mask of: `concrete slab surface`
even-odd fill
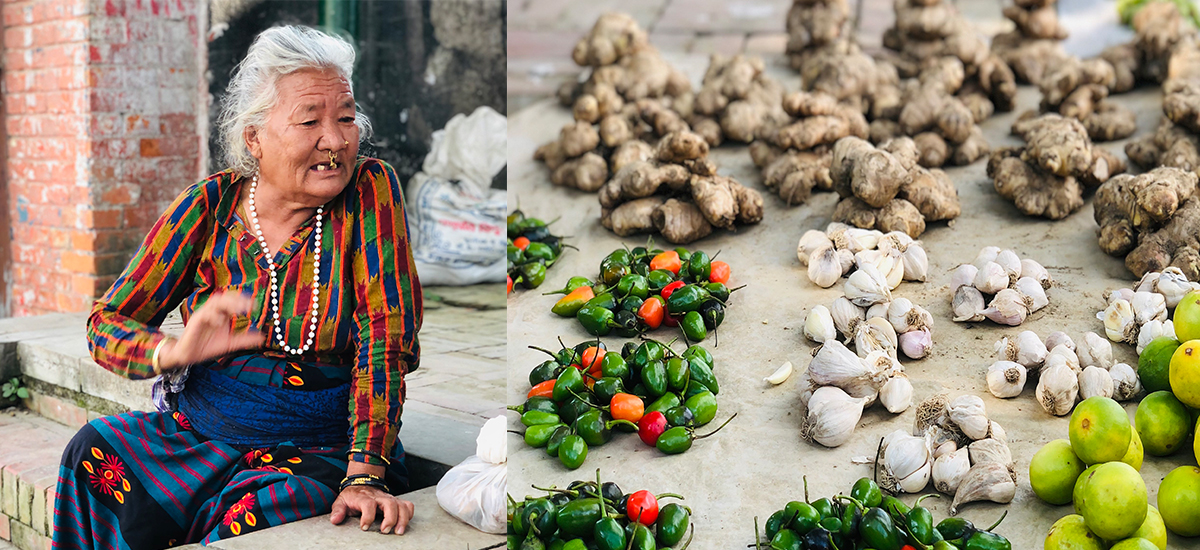
[[[810,283],[795,254],[796,242],[806,229],[824,229],[838,197],[830,193],[817,194],[806,204],[790,208],[764,188],[744,146],[724,146],[711,154],[722,173],[764,193],[765,220],[734,233],[720,232],[689,246],[716,253],[733,267],[732,286],[748,285],[733,296],[718,338],[703,342],[713,351],[721,384],[719,422],[735,412],[739,416],[720,434],[698,442],[683,455],[668,456],[646,446],[633,436],[620,433],[611,443],[592,449],[582,469],[569,471],[542,450],[528,448],[517,434],[509,434],[509,492],[517,498],[538,493],[530,488],[594,478],[596,468],[627,491],[681,492],[695,513],[695,548],[736,549],[754,542],[754,517],[764,520],[790,500],[802,498],[805,475],[813,498],[847,492],[857,478],[872,475],[869,466],[852,464],[851,457],[874,456],[880,437],[896,429],[912,429],[914,411],[892,415],[878,407],[867,410],[849,442],[833,450],[800,440],[800,405],[796,377],[775,388],[762,381],[786,360],[803,370],[814,348],[801,334],[806,311],[843,295],[841,284],[823,290]],[[1052,523],[1073,509],[1043,504],[1032,492],[1028,478],[1029,459],[1045,442],[1067,437],[1068,419],[1047,415],[1036,401],[1032,384],[1017,398],[1002,401],[988,394],[983,374],[993,361],[993,343],[1029,329],[1043,336],[1060,329],[1074,338],[1104,329],[1094,314],[1104,306],[1103,291],[1130,285],[1133,279],[1121,260],[1105,255],[1098,247],[1090,197],[1085,208],[1059,222],[1024,217],[995,193],[982,160],[970,166],[947,169],[962,199],[962,215],[952,223],[933,223],[922,237],[931,263],[928,283],[904,283],[893,293],[926,307],[935,318],[933,355],[921,361],[904,361],[918,401],[940,391],[982,395],[990,418],[1005,426],[1019,475],[1017,495],[1012,504],[967,504],[960,513],[978,525],[988,525],[1006,510],[1009,518],[996,530],[1022,549],[1039,548]],[[581,250],[571,250],[547,273],[546,288],[560,288],[571,275],[596,276],[600,258],[617,247],[645,245],[645,237],[618,238],[598,224],[600,208],[595,195],[550,185],[545,167],[531,160],[535,147],[554,138],[571,113],[546,99],[512,116],[509,122],[509,203],[519,201],[527,215],[562,219],[553,227]],[[1032,315],[1021,327],[1003,327],[987,323],[951,323],[949,280],[952,269],[989,245],[1010,248],[1045,265],[1058,283],[1049,292],[1050,306]],[[545,357],[527,346],[556,347],[558,335],[570,346],[589,338],[578,323],[549,313],[556,297],[523,291],[508,300],[508,403],[522,403],[529,387],[526,374]],[[1037,107],[1038,91],[1024,86],[1016,110],[990,119],[982,126],[992,147],[1020,143],[1007,132],[1021,110]],[[1152,132],[1161,113],[1158,88],[1144,88],[1114,99],[1138,111],[1139,135]],[[1141,471],[1154,504],[1160,480],[1176,466],[1196,464],[1193,457],[1181,453],[1168,458],[1147,457]],[[948,516],[950,498],[925,500],[938,519]],[[1136,364],[1136,355],[1129,346],[1115,345],[1117,360]],[[1171,536],[1170,548],[1199,548],[1200,542]],[[694,58],[685,69],[697,82],[705,60]],[[1124,157],[1123,141],[1102,145]],[[652,334],[666,341],[678,335],[667,328]],[[605,338],[610,348],[619,348],[624,339]],[[516,415],[510,415],[510,429],[521,431]],[[1125,404],[1131,418],[1137,403]],[[792,75],[787,88],[797,88]]]

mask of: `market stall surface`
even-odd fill
[[[739,416],[723,430],[680,455],[668,456],[642,443],[634,434],[617,434],[609,444],[591,449],[583,467],[572,472],[542,450],[528,447],[519,435],[509,435],[509,492],[516,498],[542,494],[530,485],[563,487],[575,479],[595,479],[595,469],[628,492],[639,489],[683,494],[694,513],[695,548],[741,549],[754,542],[754,519],[762,521],[789,501],[803,499],[803,479],[807,477],[811,499],[847,492],[857,478],[874,475],[872,466],[853,463],[855,457],[874,456],[881,437],[896,429],[912,430],[915,407],[894,416],[878,405],[865,411],[849,443],[831,450],[802,440],[798,375],[775,387],[762,380],[786,361],[806,369],[815,346],[801,334],[807,310],[842,296],[842,283],[823,290],[810,282],[794,251],[804,230],[826,228],[838,196],[832,193],[817,194],[806,204],[790,208],[764,188],[745,146],[725,145],[710,154],[722,173],[762,192],[766,206],[763,222],[731,232],[718,232],[687,247],[717,254],[732,266],[731,287],[747,285],[731,297],[724,324],[702,344],[715,355],[720,411],[711,428],[735,413]],[[902,284],[892,293],[926,307],[935,317],[933,354],[922,360],[901,360],[915,388],[914,403],[938,392],[981,395],[989,418],[1003,425],[1016,462],[1018,490],[1012,504],[973,503],[962,507],[959,515],[986,527],[1007,510],[1009,515],[996,532],[1010,539],[1015,549],[1039,548],[1054,521],[1073,512],[1072,506],[1050,506],[1034,496],[1028,478],[1029,459],[1048,441],[1067,438],[1068,417],[1051,417],[1036,401],[1032,382],[1018,398],[999,400],[986,391],[985,370],[996,358],[992,347],[1000,339],[1030,329],[1042,337],[1060,329],[1078,341],[1085,331],[1104,332],[1094,314],[1105,307],[1104,290],[1130,286],[1135,279],[1121,261],[1099,250],[1090,196],[1085,208],[1058,222],[1024,216],[995,192],[982,160],[969,166],[948,169],[962,200],[962,215],[953,222],[932,223],[922,238],[930,260],[928,282]],[[545,167],[531,158],[537,146],[553,139],[571,118],[568,110],[546,99],[509,118],[509,206],[554,223],[552,231],[576,246],[549,270],[544,286],[534,291],[515,291],[508,301],[508,403],[519,404],[526,398],[529,371],[547,358],[528,345],[556,349],[559,335],[568,346],[593,338],[575,321],[549,312],[558,295],[542,296],[576,274],[596,278],[600,260],[617,247],[646,245],[645,235],[621,239],[599,225],[600,206],[595,195],[551,185]],[[949,278],[956,265],[970,262],[985,245],[1011,249],[1046,266],[1056,283],[1048,292],[1050,304],[1017,327],[951,322]],[[981,125],[992,148],[1021,144],[1008,130],[1020,111],[1038,106],[1038,90],[1023,86],[1014,112],[998,114]],[[1138,113],[1138,137],[1154,130],[1162,112],[1158,87],[1143,87],[1114,99]],[[1189,452],[1166,457],[1147,457],[1141,470],[1154,505],[1159,482],[1175,467],[1196,464]],[[708,61],[700,56],[679,56],[668,59],[698,82]],[[938,520],[948,516],[950,496],[924,501]],[[1115,360],[1136,365],[1136,353],[1129,345],[1114,344]],[[771,70],[792,91],[799,87],[794,73],[775,66]],[[1200,548],[1200,541],[1171,536],[1170,548]],[[662,328],[650,335],[664,341],[677,337],[677,329]],[[1099,144],[1124,158],[1123,141]],[[619,349],[626,339],[605,337],[609,349]],[[523,431],[516,414],[510,414],[510,430]],[[1131,420],[1137,402],[1124,403]],[[910,506],[915,495],[901,497]]]

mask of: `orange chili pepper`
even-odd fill
[[[551,309],[552,312],[558,315],[566,317],[574,317],[578,311],[588,301],[595,297],[594,292],[590,286],[580,286],[559,299]]]
[[[670,250],[657,255],[651,260],[649,268],[652,270],[664,269],[670,271],[677,276],[681,268],[681,261],[677,252]]]
[[[657,297],[650,297],[639,307],[636,313],[637,317],[651,330],[656,329],[662,324],[665,311],[661,300]]]
[[[535,385],[528,393],[527,398],[538,397],[552,398],[554,385],[557,380],[555,379],[550,379]]]
[[[709,280],[710,282],[721,283],[725,283],[730,279],[731,271],[730,265],[722,261],[713,261],[711,264]]]
[[[597,346],[590,346],[582,352],[581,362],[582,368],[586,368],[589,372],[595,367],[599,366],[607,352]]]
[[[531,241],[525,237],[519,237],[513,241],[513,245],[522,250],[525,250],[529,245]]]
[[[615,420],[626,420],[636,423],[641,419],[644,413],[644,403],[642,399],[634,395],[626,393],[617,393],[613,397],[609,404],[611,417]]]

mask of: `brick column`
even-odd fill
[[[105,291],[127,262],[154,221],[182,188],[198,179],[201,141],[197,125],[201,85],[199,70],[201,0],[34,0],[4,3],[4,105],[8,137],[5,181],[12,237],[12,255],[8,271],[10,310],[13,316],[89,309],[95,296]]]

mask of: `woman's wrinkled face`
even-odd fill
[[[284,200],[308,207],[316,207],[327,203],[341,193],[350,181],[358,150],[359,130],[355,123],[355,103],[349,83],[334,70],[302,70],[282,77],[277,81],[278,100],[262,127],[247,129],[245,138],[252,155],[259,160],[260,185],[272,187]],[[331,166],[330,151],[335,155]]]

